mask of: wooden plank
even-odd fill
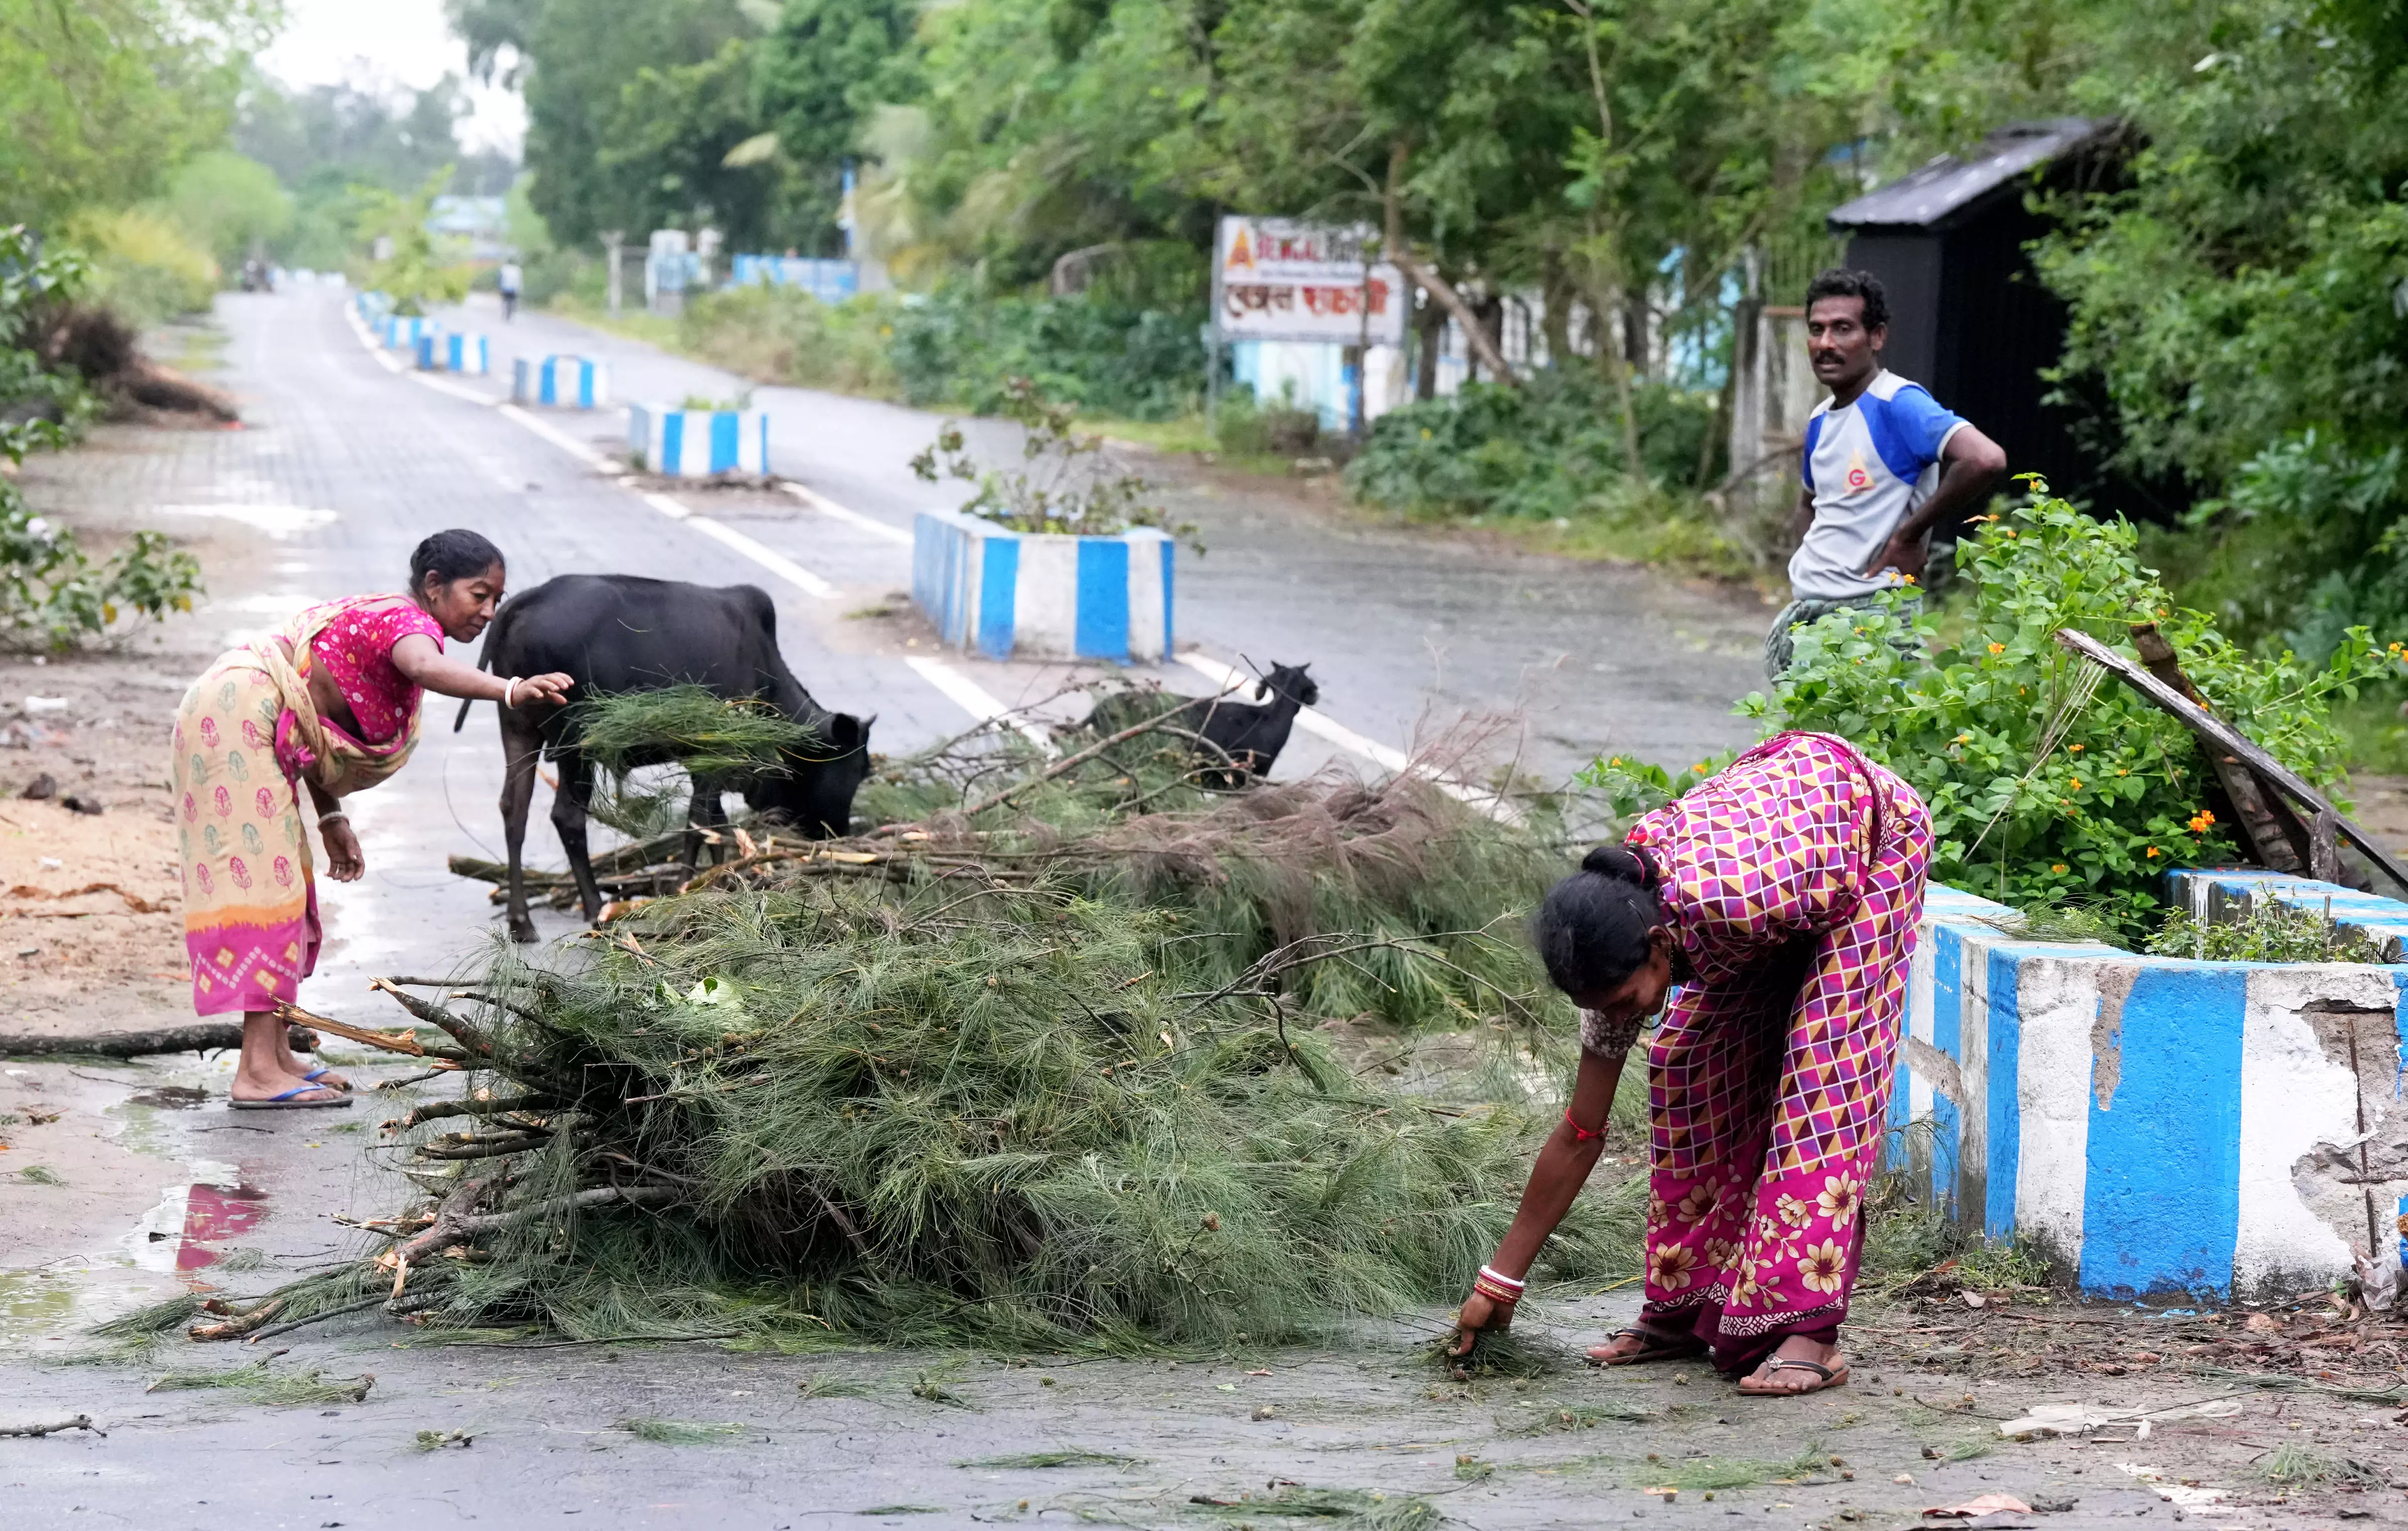
[[[2285,794],[2315,816],[2329,815],[2332,831],[2346,838],[2396,882],[2408,888],[2408,872],[2362,828],[2338,811],[2319,792],[2230,724],[2134,663],[2074,629],[2060,629],[2054,635],[2060,646],[2108,669],[2214,747],[2233,756],[2262,780]]]

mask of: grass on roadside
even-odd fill
[[[733,1422],[693,1422],[640,1417],[621,1420],[616,1426],[640,1439],[665,1445],[695,1445],[723,1442],[746,1433],[748,1426]]]
[[[202,1390],[222,1390],[236,1393],[247,1401],[275,1407],[285,1407],[365,1402],[374,1383],[373,1373],[352,1378],[327,1378],[316,1367],[304,1372],[273,1373],[265,1360],[252,1365],[216,1370],[170,1371],[158,1378],[144,1390],[148,1393]]]
[[[2254,1470],[2262,1481],[2283,1487],[2334,1486],[2344,1484],[2375,1484],[2382,1480],[2374,1468],[2353,1459],[2322,1454],[2294,1443],[2286,1442],[2274,1448]]]

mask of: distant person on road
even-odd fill
[[[1959,520],[1985,500],[2007,465],[2004,451],[1982,432],[1938,404],[1926,388],[1881,366],[1889,317],[1883,285],[1867,272],[1832,268],[1815,278],[1807,292],[1808,345],[1813,371],[1832,395],[1812,412],[1806,427],[1796,526],[1803,537],[1788,566],[1793,598],[1777,616],[1766,639],[1767,677],[1776,681],[1791,664],[1794,629],[1842,609],[1878,610],[1877,593],[1916,583],[1925,572],[1931,532]]]
[[[559,700],[573,682],[562,673],[509,680],[443,655],[445,638],[466,643],[480,637],[505,592],[505,562],[491,541],[469,530],[449,530],[425,538],[411,555],[409,594],[347,597],[304,609],[281,630],[222,655],[183,696],[174,728],[173,771],[194,1009],[203,1016],[243,1012],[243,1045],[230,1094],[236,1109],[338,1108],[351,1104],[346,1080],[323,1068],[308,1068],[287,1047],[285,1026],[273,1013],[313,970],[322,937],[302,805],[305,788],[334,880],[355,880],[365,869],[360,847],[341,800],[394,774],[417,744],[423,690],[455,697],[496,699],[506,707]]]
[[[1911,787],[1833,736],[1791,732],[1772,737],[1631,827],[1621,847],[1598,846],[1543,901],[1532,932],[1551,980],[1583,1009],[1579,1070],[1566,1114],[1541,1148],[1511,1227],[1459,1312],[1457,1354],[1512,1322],[1527,1272],[1599,1158],[1612,1100],[1644,1017],[1663,1011],[1646,1052],[1651,1147],[1644,1303],[1636,1322],[1588,1354],[1609,1367],[1706,1355],[1748,1395],[1792,1395],[1846,1383],[1850,1369],[1838,1346],[1865,1237],[1865,1198],[1884,1148],[1896,1052],[1931,846],[1930,814]]]
[[[497,286],[507,323],[512,320],[523,286],[523,270],[515,261],[506,260],[500,265],[497,272]]]

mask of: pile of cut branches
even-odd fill
[[[764,843],[591,935],[565,968],[537,969],[497,945],[477,979],[431,999],[410,980],[381,985],[444,1040],[395,1043],[469,1074],[467,1093],[399,1118],[393,1150],[423,1202],[378,1226],[374,1260],[286,1293],[285,1320],[382,1294],[419,1322],[447,1328],[532,1324],[582,1338],[647,1334],[1096,1345],[1270,1341],[1456,1294],[1496,1243],[1553,1109],[1529,1096],[1532,1080],[1551,1095],[1572,1017],[1544,988],[1518,923],[1561,861],[1538,837],[1479,814],[1412,774],[1375,787],[1327,780],[1220,795],[1182,783],[1193,755],[1109,735],[1050,762],[1012,753],[982,782],[952,780],[935,757],[896,766],[864,797],[917,814],[843,841]],[[1487,1036],[1497,1066],[1440,1096],[1401,1093],[1350,1069],[1338,1033],[1352,1024]],[[1584,1276],[1629,1269],[1637,1209],[1594,1197],[1565,1223],[1550,1259]]]

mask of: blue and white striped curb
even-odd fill
[[[1954,889],[1932,886],[1911,969],[1907,1025],[1891,1109],[1894,1162],[1929,1170],[1934,1197],[1992,1238],[2020,1237],[2041,1246],[2092,1295],[2126,1297],[2160,1294],[2246,1298],[2317,1289],[2352,1271],[2355,1250],[2402,1257],[2398,1218],[2408,1213],[2408,1103],[2401,1098],[2401,1052],[2408,1035],[2408,966],[2377,965],[2218,962],[2136,954],[2100,943],[2016,939],[2014,911]],[[2211,887],[2230,898],[2277,896],[2378,928],[2408,930],[2408,907],[2329,884],[2264,874],[2174,873],[2175,897],[2203,908]]]
[[[416,365],[421,371],[443,371],[470,375],[483,375],[489,372],[489,344],[485,335],[453,332],[421,335],[416,345]]]
[[[389,314],[382,319],[379,326],[379,332],[385,346],[393,350],[413,350],[422,337],[437,333],[438,327],[434,321],[423,316],[401,316]]]
[[[982,518],[953,511],[923,511],[915,521],[913,595],[947,644],[995,658],[1088,659],[1122,663],[1159,661],[1171,651],[1174,635],[1175,541],[1157,528],[1136,528],[1110,537],[1016,533]]]
[[[640,466],[647,471],[669,477],[701,478],[732,471],[768,475],[768,421],[765,412],[754,410],[694,410],[629,406],[628,443],[631,452],[640,454]]]
[[[608,403],[608,366],[603,363],[576,355],[550,355],[538,359],[521,357],[514,361],[512,396],[516,403],[591,409],[603,407]]]

